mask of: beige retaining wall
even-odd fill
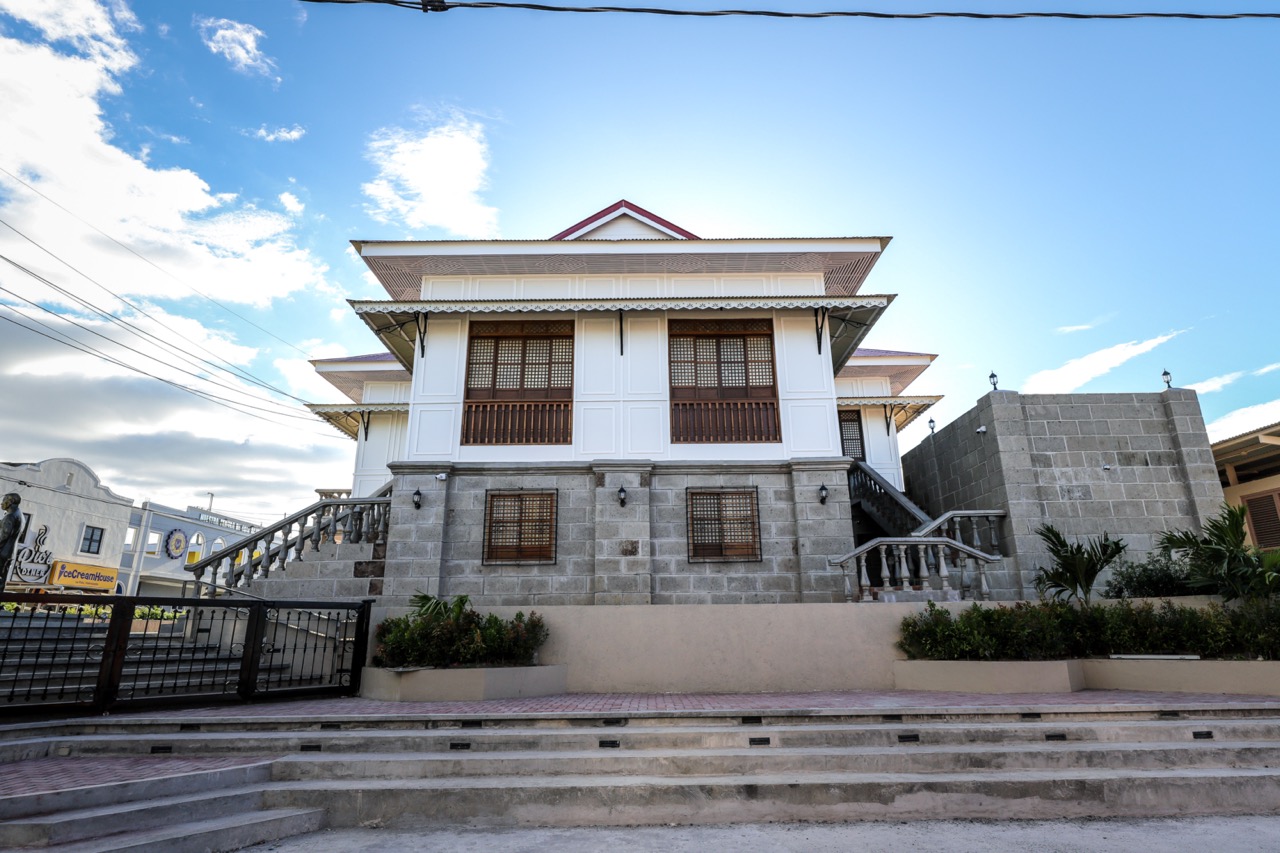
[[[541,663],[567,664],[569,692],[746,692],[893,689],[893,661],[903,656],[895,648],[902,618],[924,607],[915,603],[877,605],[846,604],[565,606],[536,608],[550,628],[550,638],[538,657]],[[518,607],[488,608],[508,619]]]

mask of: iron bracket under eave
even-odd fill
[[[817,350],[820,355],[822,352],[823,336],[829,311],[826,307],[814,308],[815,329],[817,342]]]
[[[426,339],[426,333],[429,316],[429,312],[418,312],[415,316],[415,322],[417,329],[417,337],[419,356],[420,359],[425,357]]]
[[[371,413],[367,411],[358,413],[358,416],[360,423],[363,429],[364,439],[368,440],[369,431],[371,423]]]

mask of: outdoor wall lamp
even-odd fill
[[[931,417],[928,422],[928,427],[930,432],[933,436],[936,425],[936,421]]]
[[[1166,368],[1161,375],[1167,389],[1171,389],[1171,376],[1170,372]]]
[[[826,505],[829,494],[827,487],[823,484],[819,488],[818,492],[820,504]]]
[[[626,507],[627,494],[626,490],[624,486],[620,486],[617,493],[618,498],[620,507]]]
[[[997,374],[993,371],[988,377],[989,381],[993,388],[993,390],[998,390],[998,378]]]
[[[415,510],[421,509],[422,503],[422,494],[420,489],[416,489],[412,496],[412,500]]]

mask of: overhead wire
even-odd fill
[[[18,265],[14,264],[55,291],[137,336],[151,341],[194,367],[198,367],[197,361],[212,369],[224,372],[274,393],[282,395],[303,403],[308,402],[280,389],[223,359],[228,368],[199,356],[192,356],[177,345],[77,295],[46,278]],[[142,316],[157,323],[161,322],[140,307],[110,289],[16,228],[0,217],[0,223],[111,296],[117,299]],[[209,377],[200,377],[231,391],[287,408],[287,404],[250,394],[244,390]],[[195,347],[214,356],[219,357],[197,342],[189,342]],[[143,356],[156,360],[154,356]],[[3,258],[12,264],[11,259]]]
[[[185,282],[144,255],[77,214],[12,172],[0,166],[0,172],[17,182],[118,246],[141,260],[176,282],[235,317],[272,338],[290,347],[310,359],[310,354],[293,343],[278,336],[235,311],[226,305]]]
[[[0,285],[0,292],[4,292],[62,320],[90,334],[97,336],[117,346],[153,361],[159,360],[139,350],[80,323],[47,307]],[[266,400],[239,389],[219,383],[214,383],[207,377],[173,365],[165,365],[179,372],[197,379],[217,384],[234,392],[246,395],[259,402],[269,402],[276,406],[286,408],[286,411],[274,412],[282,416],[303,419],[310,419],[309,415],[303,415],[293,410],[288,410],[285,405],[276,401]],[[1,260],[44,283],[53,284],[47,279],[8,257],[0,253]],[[228,401],[263,411],[273,411],[239,401]]]
[[[843,11],[804,12],[742,9],[706,10],[618,6],[566,6],[519,2],[443,2],[439,0],[304,0],[302,2],[353,5],[365,3],[390,6],[428,13],[444,12],[454,9],[514,9],[545,12],[598,14],[603,13],[617,13],[693,17],[732,17],[737,16],[794,19],[850,18],[890,20],[953,19],[992,20],[1044,19],[1089,20],[1127,20],[1150,19],[1215,20],[1280,19],[1280,12],[1234,12],[1228,13],[1160,12],[1099,13],[1044,11],[1001,13],[997,12],[945,11],[911,13],[907,12]]]

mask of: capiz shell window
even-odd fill
[[[557,491],[487,491],[483,553],[483,564],[512,563],[555,563],[556,557]]]
[[[781,442],[772,321],[767,319],[741,319],[737,320],[672,320],[669,324],[669,354],[671,409],[671,439],[673,443]]]
[[[688,553],[690,562],[729,561],[757,562],[762,560],[757,490],[752,488],[728,490],[687,490],[688,528]]]
[[[573,359],[573,321],[483,321],[470,324],[461,444],[467,445],[569,444],[572,438]]]

